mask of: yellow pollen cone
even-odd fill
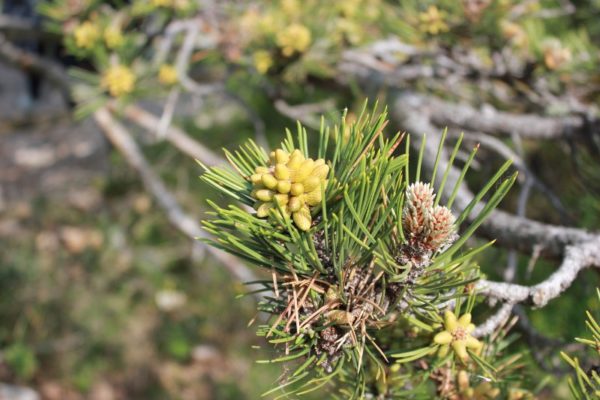
[[[321,203],[322,199],[322,193],[320,189],[320,188],[308,193],[305,195],[306,203],[311,206],[315,206]]]
[[[471,320],[471,314],[469,313],[465,313],[467,314],[462,315],[458,320],[459,325],[466,327],[470,324]]]
[[[256,195],[255,197],[259,200],[266,202],[271,201],[273,198],[274,193],[272,191],[264,189],[263,189],[256,191]]]
[[[275,167],[274,171],[275,177],[279,180],[286,180],[290,178],[290,170],[283,164],[277,164]]]
[[[319,165],[313,170],[312,175],[320,179],[325,179],[327,176],[329,172],[329,166],[327,165]]]
[[[277,184],[277,190],[279,193],[286,194],[290,192],[292,184],[288,181],[279,181]]]
[[[286,194],[278,194],[274,195],[274,200],[281,206],[287,205],[289,201],[289,196]]]
[[[288,153],[281,149],[277,149],[275,152],[275,164],[284,164],[288,162],[290,158],[290,156]]]
[[[298,196],[304,193],[304,187],[302,183],[295,183],[291,185],[291,194],[295,196]]]
[[[257,184],[261,183],[262,181],[262,174],[252,174],[250,180],[251,178],[252,183]]]
[[[312,223],[312,219],[310,211],[307,207],[303,207],[298,211],[293,213],[293,219],[296,225],[300,230],[304,231],[308,231],[310,228]]]
[[[312,175],[314,176],[310,176],[303,182],[304,188],[305,192],[311,192],[317,189],[320,189],[321,180],[319,177]]]
[[[263,174],[261,179],[264,186],[268,188],[269,189],[275,189],[277,186],[278,182],[276,178],[273,175],[269,174]]]
[[[311,159],[307,159],[300,165],[295,174],[294,179],[297,182],[303,183],[302,182],[311,175],[314,169],[314,161]]]
[[[295,169],[299,168],[301,164],[305,161],[305,159],[301,152],[298,150],[294,150],[290,156],[290,158],[287,164],[288,168],[295,170]]]
[[[300,197],[293,197],[289,200],[288,207],[291,212],[296,212],[300,210],[304,204]]]
[[[434,343],[442,345],[447,345],[451,343],[453,338],[452,337],[451,333],[446,331],[442,331],[435,335],[434,339]]]
[[[263,203],[257,208],[257,212],[256,214],[259,218],[263,218],[269,215],[269,211],[273,206],[273,204],[271,203]]]
[[[458,322],[456,317],[454,313],[448,310],[446,310],[444,316],[444,325],[446,330],[449,331],[454,331],[458,326]]]

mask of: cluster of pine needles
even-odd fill
[[[440,371],[450,374],[457,387],[473,391],[468,380],[484,375],[492,394],[509,390],[508,378],[518,365],[516,357],[495,367],[511,340],[506,333],[492,345],[488,342],[457,351],[444,351],[434,337],[448,337],[446,348],[460,349],[461,343],[480,343],[469,336],[475,326],[468,321],[466,327],[448,328],[449,315],[471,320],[470,313],[479,300],[472,288],[480,273],[473,257],[493,243],[466,248],[465,243],[490,212],[499,204],[516,179],[516,173],[505,178],[510,162],[505,163],[464,210],[455,216],[451,210],[458,191],[478,148],[473,149],[463,166],[460,176],[450,191],[445,190],[449,172],[460,149],[462,137],[458,139],[444,169],[439,168],[445,135],[439,145],[432,176],[427,181],[421,172],[426,140],[424,136],[415,163],[409,159],[410,137],[400,133],[385,137],[386,112],[368,112],[366,105],[355,123],[347,123],[345,117],[331,129],[323,120],[315,144],[309,146],[307,130],[299,124],[295,135],[288,131],[281,147],[270,154],[251,141],[234,152],[225,151],[230,167],[206,168],[202,179],[235,202],[223,206],[210,201],[213,211],[204,226],[214,237],[209,243],[259,267],[271,275],[260,283],[265,297],[258,308],[271,316],[268,323],[259,326],[258,333],[275,347],[275,357],[260,362],[284,362],[287,366],[279,384],[265,396],[280,392],[279,397],[304,394],[325,387],[338,398],[398,398],[411,394],[431,395],[431,391],[444,398],[439,381]],[[319,201],[304,201],[301,189],[293,193],[311,215],[308,219],[293,218],[286,189],[308,173],[289,160],[300,155],[304,166],[328,165],[320,184]],[[473,216],[474,205],[485,199],[485,206]],[[257,184],[262,191],[257,204]],[[440,193],[451,193],[446,199]],[[446,329],[449,333],[435,336]],[[270,208],[264,211],[267,200]]]

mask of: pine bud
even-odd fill
[[[430,233],[428,237],[431,246],[436,249],[444,245],[452,240],[452,235],[455,229],[454,224],[455,218],[451,211],[447,208],[442,206],[436,206],[431,213],[430,224]]]
[[[335,301],[339,299],[339,296],[337,292],[337,288],[334,286],[330,286],[327,290],[325,294],[325,297],[328,303],[329,302]]]
[[[347,311],[341,310],[333,310],[326,313],[325,317],[331,322],[338,325],[351,325],[354,319],[353,315]]]
[[[408,186],[406,193],[406,201],[408,205],[412,205],[416,207],[430,208],[433,207],[433,203],[435,198],[433,191],[429,183],[416,182]]]

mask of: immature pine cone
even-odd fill
[[[410,245],[429,251],[436,251],[454,239],[455,225],[455,217],[449,209],[443,206],[434,206],[435,195],[429,183],[416,182],[408,186],[406,193],[406,198],[403,213],[403,229]]]

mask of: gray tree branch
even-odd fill
[[[257,277],[246,266],[242,264],[234,257],[222,251],[211,246],[207,246],[196,240],[199,239],[210,238],[209,234],[203,230],[196,220],[184,212],[176,200],[152,169],[134,140],[124,126],[116,120],[108,109],[102,108],[95,112],[94,118],[112,144],[124,157],[132,168],[138,172],[146,188],[154,197],[159,205],[165,212],[169,220],[174,226],[191,239],[195,241],[196,245],[201,246],[223,265],[231,275],[240,281],[245,282],[257,281]],[[261,299],[260,294],[255,294],[256,299]]]

